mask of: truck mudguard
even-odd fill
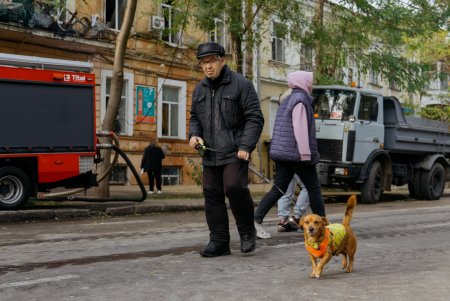
[[[367,177],[371,167],[374,161],[377,160],[382,164],[383,170],[383,176],[384,190],[388,191],[392,190],[390,188],[392,180],[392,165],[390,156],[388,151],[382,149],[378,149],[370,153],[366,162],[363,166],[361,171],[360,176],[357,181],[359,183],[363,183]]]
[[[414,168],[417,169],[430,170],[436,161],[439,161],[446,169],[450,168],[450,164],[446,158],[443,155],[439,154],[432,154],[434,155],[429,155],[424,158],[423,159],[423,160],[414,164]]]

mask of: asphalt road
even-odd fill
[[[345,274],[340,267],[340,258],[335,257],[326,267],[322,279],[309,279],[310,263],[303,245],[303,235],[299,233],[276,233],[276,211],[269,213],[264,225],[274,237],[268,240],[258,240],[257,251],[245,255],[239,252],[239,239],[231,217],[232,255],[209,259],[201,258],[197,251],[209,240],[203,212],[170,213],[129,217],[0,224],[0,300],[236,300],[450,300],[450,254],[450,200],[448,196],[438,201],[388,201],[373,205],[357,205],[351,225],[358,238],[358,247],[353,273]],[[345,204],[339,203],[326,205],[328,218],[333,222],[341,222]]]

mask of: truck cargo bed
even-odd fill
[[[446,122],[435,121],[422,118],[408,117],[404,117],[400,105],[397,101],[391,101],[392,99],[385,100],[385,143],[384,148],[394,153],[411,152],[420,154],[433,153],[440,153],[446,155],[450,155],[450,124]]]

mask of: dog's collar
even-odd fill
[[[314,243],[310,243],[305,240],[305,244],[306,250],[312,254],[317,257],[322,257],[325,255],[330,239],[330,230],[327,228],[325,228],[325,233],[323,241],[320,244],[316,242]]]

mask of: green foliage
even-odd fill
[[[428,37],[441,30],[447,32],[450,2],[446,0],[436,0],[432,1],[418,0],[401,1],[393,0],[337,0],[333,3],[323,0],[316,0],[314,4],[306,0],[189,0],[193,7],[191,16],[199,28],[208,31],[214,29],[214,18],[226,19],[227,31],[231,37],[234,48],[237,70],[241,70],[243,52],[259,45],[263,36],[268,37],[272,34],[271,20],[276,20],[285,25],[274,29],[283,36],[288,36],[289,43],[296,43],[313,48],[316,56],[315,69],[316,82],[320,84],[341,83],[343,78],[342,70],[346,67],[357,67],[360,72],[365,73],[370,71],[379,72],[387,82],[396,82],[399,87],[411,93],[422,89],[430,77],[431,61],[404,59],[405,41],[419,37]],[[326,6],[326,14],[321,15],[320,2]],[[245,43],[247,49],[240,48]]]
[[[300,1],[283,0],[192,0],[195,3],[192,12],[192,16],[199,28],[206,31],[211,31],[214,27],[214,18],[225,20],[227,27],[227,31],[230,36],[233,45],[236,68],[237,72],[242,72],[243,58],[243,52],[251,52],[252,49],[260,44],[262,36],[270,36],[272,28],[270,22],[273,18],[283,24],[288,25],[284,28],[277,28],[278,31],[282,31],[283,36],[289,35],[291,41],[298,41],[305,28],[304,24],[306,19]]]
[[[426,35],[416,36],[412,38],[405,38],[406,50],[408,57],[414,58],[418,58],[420,61],[429,63],[434,64],[438,61],[444,62],[444,70],[450,73],[450,43],[449,32],[446,30],[440,30],[431,35]]]
[[[201,163],[197,163],[193,161],[195,160],[189,159],[188,160],[189,166],[191,167],[192,171],[188,173],[197,185],[200,186],[202,185],[202,167]]]
[[[426,1],[418,0],[412,0],[407,4],[403,1],[340,0],[338,5],[331,6],[331,13],[325,17],[322,28],[312,24],[308,43],[314,45],[320,44],[320,48],[316,47],[316,53],[320,56],[321,64],[317,64],[316,78],[319,83],[340,82],[342,77],[341,72],[343,67],[354,65],[363,73],[371,72],[380,73],[387,82],[396,82],[400,88],[412,92],[421,90],[429,79],[430,62],[407,59],[403,57],[403,51],[405,44],[405,38],[421,35],[427,36],[443,27],[449,14],[448,3],[442,2],[440,7]]]
[[[423,108],[419,113],[421,117],[433,120],[438,120],[448,122],[450,122],[450,105],[446,105],[448,106],[440,107],[431,107],[431,106]]]

